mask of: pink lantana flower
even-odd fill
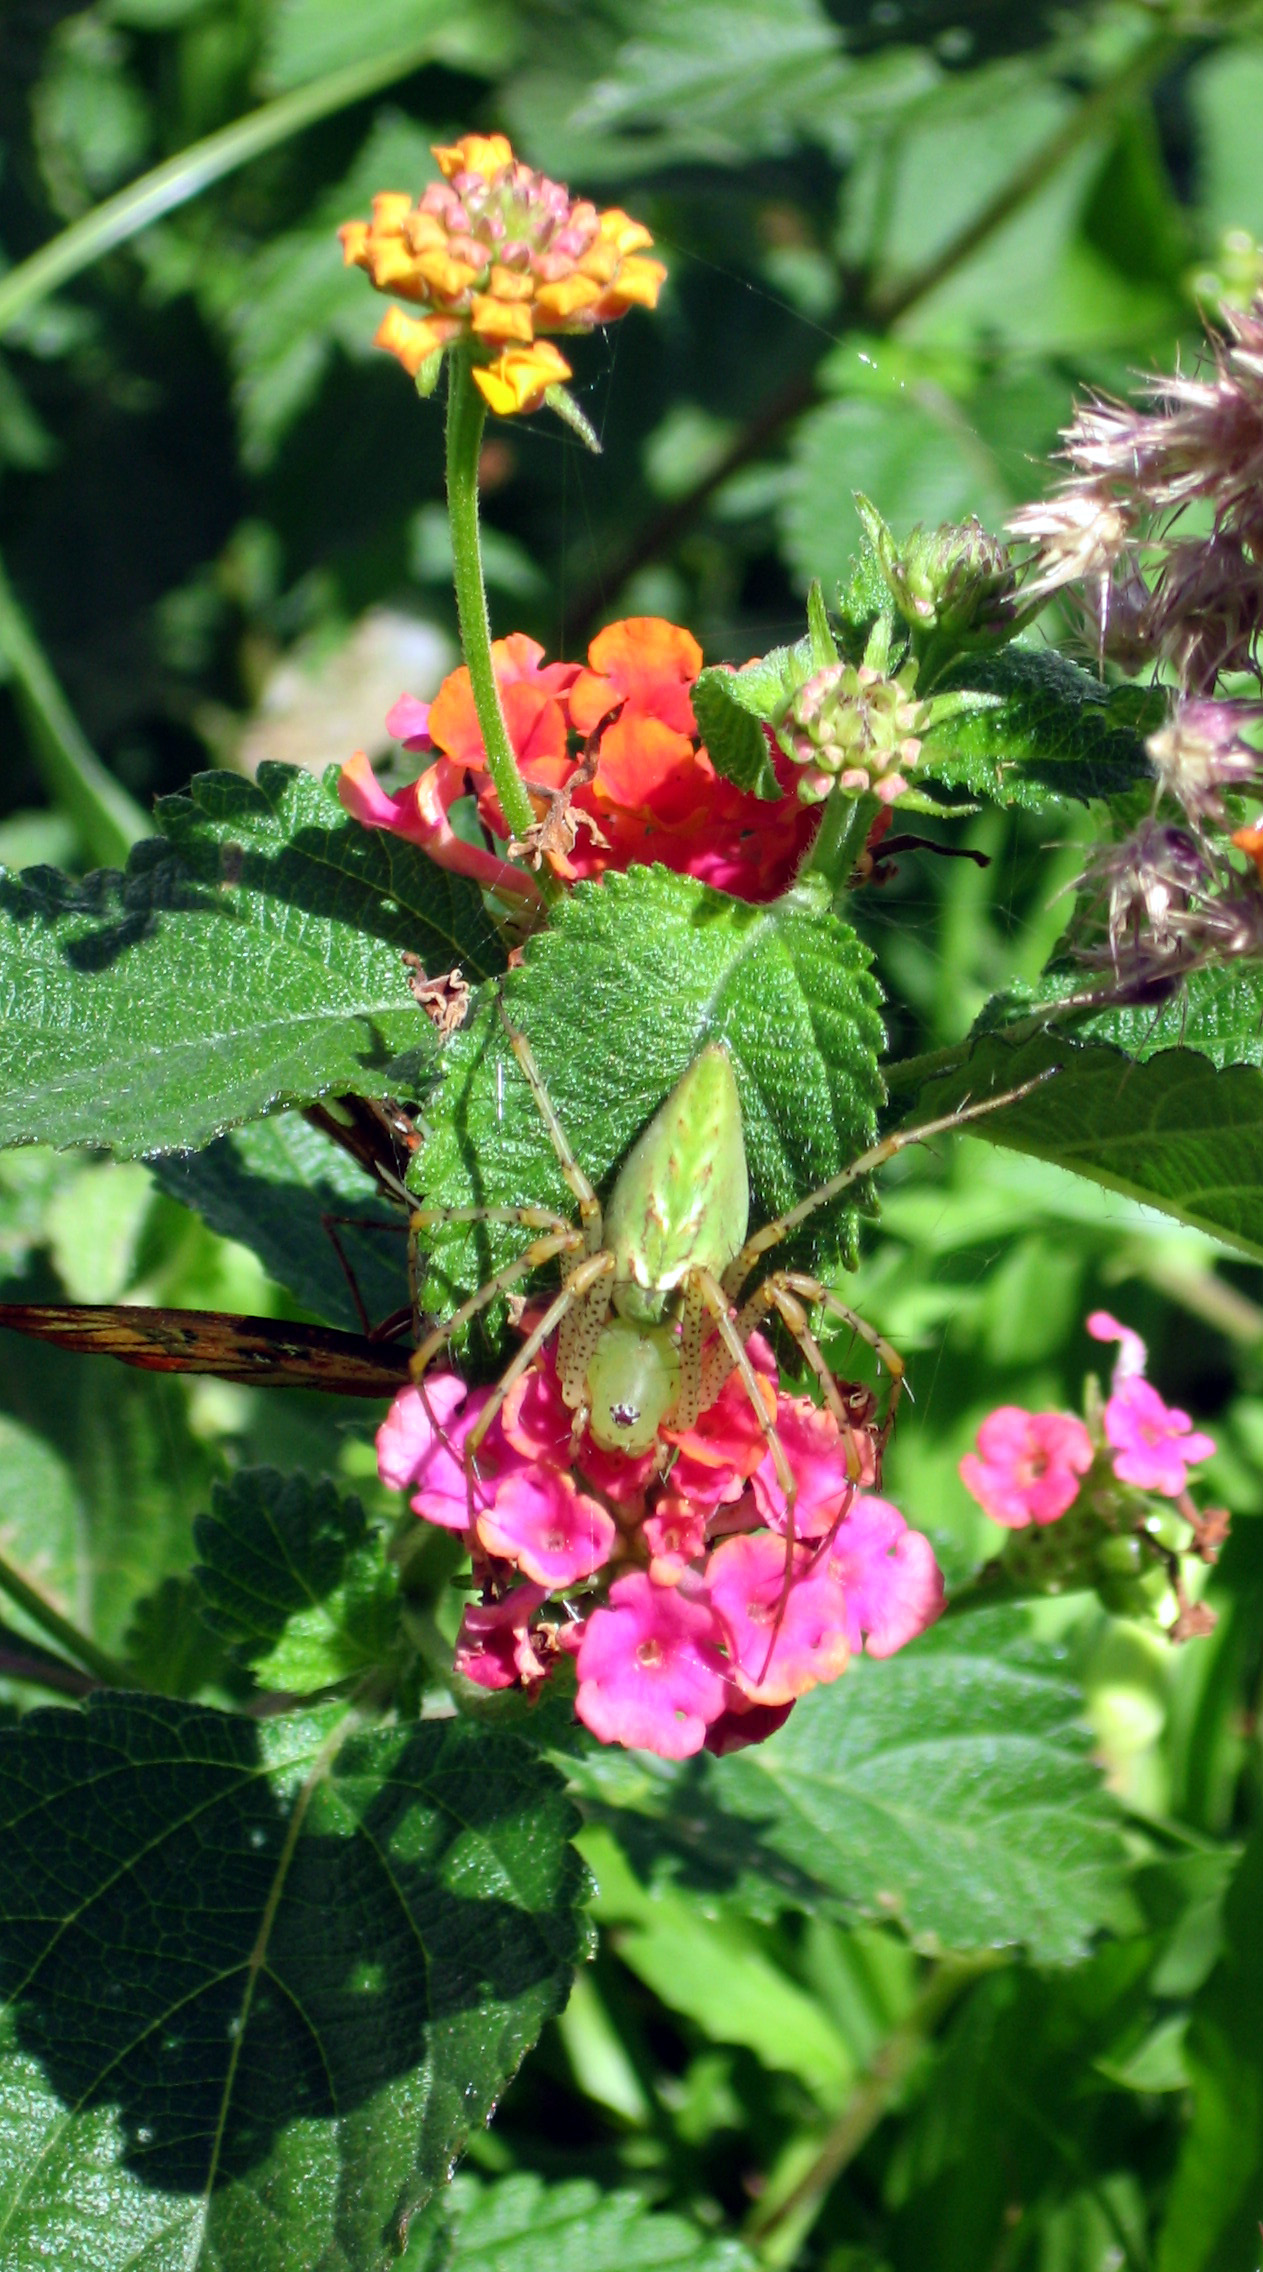
[[[379,1475],[387,1485],[413,1493],[409,1502],[416,1513],[439,1527],[463,1531],[494,1493],[495,1480],[509,1456],[496,1418],[478,1451],[472,1472],[465,1467],[464,1446],[492,1391],[486,1389],[472,1391],[454,1374],[431,1373],[422,1388],[405,1387],[396,1396],[376,1438]]]
[[[775,1417],[777,1433],[797,1486],[793,1509],[794,1534],[799,1539],[819,1539],[845,1515],[859,1483],[874,1481],[875,1458],[871,1436],[861,1431],[852,1436],[850,1458],[859,1464],[860,1474],[853,1479],[848,1471],[848,1442],[831,1410],[816,1406],[809,1397],[792,1398],[778,1396]],[[785,1498],[770,1450],[766,1452],[752,1479],[754,1498],[764,1521],[783,1534],[786,1527]]]
[[[770,1531],[728,1538],[710,1556],[706,1571],[707,1595],[724,1626],[737,1685],[754,1702],[773,1705],[790,1703],[821,1682],[831,1682],[844,1671],[851,1652],[847,1638],[847,1605],[841,1586],[828,1568],[819,1566],[806,1548],[794,1549],[790,1584],[787,1588],[786,1542]]]
[[[1103,1421],[1106,1436],[1114,1452],[1114,1472],[1122,1482],[1177,1500],[1187,1488],[1189,1466],[1210,1457],[1216,1449],[1214,1438],[1194,1430],[1190,1416],[1180,1408],[1168,1407],[1157,1391],[1145,1380],[1134,1377],[1124,1379],[1105,1405]]]
[[[1081,1476],[1092,1466],[1092,1442],[1084,1422],[1058,1413],[1032,1413],[1018,1406],[1002,1406],[989,1415],[978,1432],[978,1454],[968,1453],[959,1463],[960,1478],[991,1519],[1011,1529],[1053,1522],[1063,1515],[1078,1496]]]
[[[497,1485],[492,1505],[479,1514],[476,1525],[479,1542],[489,1554],[512,1561],[527,1577],[550,1589],[563,1590],[590,1578],[609,1558],[618,1532],[612,1518],[596,1500],[580,1492],[570,1476],[545,1467],[517,1469]]]
[[[705,1601],[689,1599],[679,1588],[657,1586],[644,1574],[636,1571],[612,1585],[607,1607],[596,1609],[587,1621],[576,1659],[579,1682],[575,1709],[579,1717],[602,1742],[647,1749],[665,1758],[687,1758],[702,1748],[708,1726],[720,1716],[726,1701],[725,1664],[719,1648],[724,1634],[714,1610]]]
[[[945,1601],[944,1581],[928,1537],[910,1528],[894,1505],[870,1494],[857,1497],[826,1553],[830,1575],[839,1583],[846,1607],[846,1634],[853,1654],[864,1646],[869,1657],[888,1657],[925,1631],[941,1614]]]
[[[454,1653],[455,1671],[478,1686],[495,1690],[527,1684],[545,1678],[547,1667],[536,1654],[529,1637],[531,1621],[548,1598],[547,1586],[529,1583],[517,1587],[498,1603],[471,1603],[464,1609]]]
[[[1119,1481],[1177,1500],[1187,1488],[1187,1468],[1213,1455],[1216,1447],[1211,1436],[1194,1430],[1190,1416],[1180,1408],[1169,1407],[1144,1376],[1148,1353],[1140,1336],[1102,1310],[1090,1314],[1086,1327],[1094,1339],[1121,1344],[1111,1379],[1112,1394],[1103,1409],[1104,1433],[1114,1453],[1113,1467]]]

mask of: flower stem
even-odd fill
[[[823,876],[836,895],[844,891],[865,847],[873,821],[880,809],[878,799],[870,796],[851,797],[834,789],[826,801],[820,827],[800,871],[801,875],[816,874]]]
[[[455,586],[461,639],[491,777],[512,839],[525,839],[536,818],[510,740],[492,664],[490,625],[481,558],[478,513],[478,462],[487,406],[473,380],[468,352],[458,345],[448,352],[447,488]],[[537,878],[545,902],[555,903],[561,887],[545,867]]]
[[[0,1589],[39,1627],[69,1655],[107,1685],[119,1688],[137,1688],[142,1684],[58,1612],[4,1557],[0,1555]]]

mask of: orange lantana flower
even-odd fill
[[[517,160],[506,137],[470,135],[433,151],[445,179],[427,188],[416,205],[405,192],[384,192],[374,197],[372,222],[349,221],[339,231],[346,263],[364,268],[377,289],[421,308],[416,317],[391,307],[376,334],[376,343],[395,355],[412,375],[454,341],[467,337],[486,351],[472,375],[492,410],[504,415],[538,407],[549,387],[571,377],[570,365],[545,334],[586,332],[614,320],[634,305],[654,307],[666,272],[660,261],[644,258],[652,235],[618,208],[603,212]]]
[[[697,735],[689,693],[702,667],[702,653],[688,632],[661,619],[641,616],[608,626],[590,644],[587,667],[545,662],[542,648],[521,634],[493,643],[492,657],[508,731],[540,824],[535,854],[567,881],[655,861],[753,902],[769,901],[786,889],[818,825],[819,813],[788,793],[778,801],[759,800],[718,775]],[[436,753],[435,761],[413,786],[391,797],[379,788],[362,753],[343,772],[339,791],[345,808],[368,825],[389,828],[420,842],[437,862],[500,888],[534,889],[529,871],[511,867],[489,847],[510,837],[489,775],[468,670],[450,673],[429,707],[404,696],[386,721],[407,748]],[[475,848],[458,836],[447,815],[458,798],[473,793],[488,846]],[[794,769],[779,751],[771,752],[787,791]]]

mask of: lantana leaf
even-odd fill
[[[1168,1213],[1258,1259],[1263,1256],[1263,1072],[1245,1064],[1218,1068],[1197,1050],[1168,1047],[1141,1064],[1116,1049],[1045,1029],[1025,1042],[992,1033],[962,1048],[953,1067],[936,1066],[906,1118],[922,1119],[1049,1074],[1025,1099],[976,1120],[970,1132],[981,1140],[1032,1154]]]
[[[779,724],[796,689],[810,677],[813,667],[809,638],[805,638],[792,647],[776,649],[737,672],[713,667],[702,672],[692,691],[693,712],[708,753],[718,772],[741,788],[769,800],[782,796],[764,726]]]
[[[543,2023],[563,2003],[579,1941],[575,1907],[581,1872],[568,1838],[573,1818],[557,1777],[515,1736],[454,1721],[362,1731],[336,1707],[259,1722],[152,1696],[97,1695],[84,1710],[39,1711],[0,1735],[0,1980],[9,2000],[0,2055],[0,2254],[14,2272],[54,2263],[114,2272],[294,2272],[383,2272],[398,2257],[411,2215],[444,2181],[471,2129],[482,2124]]]
[[[533,2174],[515,2171],[490,2185],[462,2173],[454,2182],[449,2203],[455,2229],[449,2272],[536,2272],[544,2260],[556,2272],[666,2272],[744,2272],[754,2261],[737,2239],[707,2235],[682,2216],[653,2211],[635,2191],[603,2192],[585,2177],[549,2185]]]
[[[1112,688],[1055,652],[1012,647],[994,656],[965,658],[934,687],[934,694],[957,693],[961,707],[925,732],[915,780],[1005,805],[1040,811],[1068,800],[1083,802],[1125,795],[1153,779],[1143,746],[1144,734],[1161,723],[1166,705],[1161,693],[1132,687]]]
[[[162,836],[135,848],[126,877],[100,872],[79,883],[46,868],[0,879],[0,1143],[95,1144],[126,1156],[198,1147],[236,1124],[331,1091],[380,1092],[384,1069],[401,1050],[432,1047],[433,1029],[412,998],[402,953],[410,949],[436,974],[460,963],[471,977],[494,973],[504,958],[475,889],[406,843],[365,828],[343,815],[332,790],[294,768],[266,765],[255,783],[221,772],[198,777],[187,795],[163,800],[156,813]]]
[[[357,1498],[341,1496],[329,1481],[253,1467],[214,1488],[211,1513],[198,1517],[193,1533],[199,1561],[193,1574],[205,1622],[256,1675],[261,1686],[295,1695],[311,1693],[381,1664],[395,1637],[398,1621],[398,1579]]]

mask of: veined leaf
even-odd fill
[[[779,723],[795,691],[812,673],[810,642],[804,638],[792,647],[777,649],[739,671],[704,670],[693,688],[692,701],[698,728],[716,770],[741,788],[771,800],[781,795],[763,725]]]
[[[915,775],[918,784],[930,781],[1005,805],[1043,811],[1067,799],[1082,802],[1121,795],[1152,779],[1142,740],[1161,722],[1167,708],[1161,693],[1132,687],[1112,688],[1054,651],[1012,647],[988,658],[964,658],[934,690],[935,694],[956,691],[964,707],[926,733]]]
[[[77,883],[48,869],[0,879],[0,1142],[108,1145],[124,1157],[198,1147],[241,1121],[335,1090],[379,1094],[392,1056],[433,1045],[433,1029],[410,995],[402,951],[412,949],[435,973],[461,963],[471,976],[495,972],[504,959],[475,890],[412,847],[346,818],[329,788],[291,768],[266,766],[255,784],[223,772],[200,776],[186,796],[163,800],[156,814],[163,836],[136,848],[126,878],[102,872]]]
[[[1196,1050],[1169,1047],[1142,1064],[1107,1045],[1081,1043],[1067,1034],[1046,1030],[1019,1044],[992,1033],[963,1048],[956,1064],[922,1086],[915,1105],[917,1120],[951,1110],[954,1104],[1009,1090],[1051,1069],[1051,1076],[1020,1102],[973,1122],[970,1132],[985,1141],[1028,1152],[1160,1209],[1259,1258],[1263,1249],[1263,1072],[1249,1065],[1218,1068]]]
[[[526,1033],[576,1158],[599,1189],[680,1074],[709,1040],[726,1042],[740,1091],[752,1193],[751,1224],[764,1222],[847,1164],[867,1145],[881,1088],[876,1060],[883,1033],[865,948],[810,880],[770,906],[751,906],[659,868],[637,868],[578,888],[500,990],[505,1019]],[[449,1045],[446,1078],[427,1115],[431,1133],[419,1158],[419,1180],[430,1205],[547,1203],[570,1215],[574,1208],[533,1100],[514,1058],[497,1004],[491,1004]],[[456,1228],[434,1235],[438,1261],[427,1300],[437,1307],[455,1285],[474,1286],[486,1277],[488,1261],[522,1251],[522,1232]],[[817,1222],[809,1250],[836,1256],[854,1247],[854,1203]]]
[[[340,1496],[328,1480],[256,1468],[238,1471],[229,1484],[214,1487],[211,1514],[198,1517],[193,1533],[200,1561],[193,1574],[206,1624],[253,1670],[261,1686],[302,1696],[379,1665],[396,1637],[398,1608],[397,1577],[357,1498]]]
[[[397,2257],[409,2214],[442,2184],[470,2129],[484,2120],[542,2023],[562,2002],[575,1953],[579,1867],[567,1840],[571,1816],[556,1777],[516,1738],[455,1722],[361,1732],[336,1709],[259,1723],[164,1699],[100,1695],[82,1711],[39,1712],[0,1734],[0,1976],[10,1999],[0,2071],[0,2252],[7,2272],[43,2272],[50,2263],[120,2272],[294,2272],[383,2272]]]
[[[533,2174],[515,2173],[490,2186],[462,2174],[453,2184],[451,2204],[456,2230],[449,2272],[536,2272],[543,2261],[556,2272],[678,2272],[742,2272],[754,2262],[744,2247],[734,2239],[710,2237],[682,2217],[650,2211],[641,2196],[633,2192],[602,2192],[586,2178],[548,2186]]]

